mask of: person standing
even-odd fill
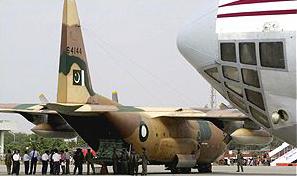
[[[118,156],[116,151],[116,147],[115,149],[114,147],[113,152],[112,158],[113,162],[113,170],[114,174],[118,174]]]
[[[140,175],[147,175],[147,167],[148,161],[145,148],[143,148],[143,152],[141,157],[142,161],[142,174]]]
[[[8,150],[5,156],[5,163],[7,170],[7,174],[10,175],[11,173],[12,159],[12,155],[11,150]]]
[[[138,170],[139,162],[138,164],[139,158],[138,154],[134,151],[131,152],[133,152],[132,155],[132,161],[134,169],[134,173],[132,174],[138,175]]]
[[[88,148],[87,153],[85,157],[87,164],[87,175],[89,175],[90,170],[90,166],[91,166],[93,173],[94,174],[95,174],[95,170],[93,162],[94,157],[92,153],[91,154],[91,149],[89,149]]]
[[[31,159],[30,170],[29,174],[36,174],[36,168],[39,155],[38,151],[35,149],[35,146],[32,151],[30,153],[30,155],[29,153]]]
[[[66,149],[65,152],[66,166],[66,174],[70,174],[69,166],[70,164],[70,158],[71,160],[70,153],[69,154],[68,149]]]
[[[47,173],[49,158],[49,151],[45,151],[44,155],[43,153],[41,157],[42,163],[42,175],[46,175]]]
[[[61,150],[60,152],[61,158],[60,163],[62,171],[62,175],[65,175],[66,173],[66,155],[64,151],[65,150]]]
[[[243,155],[240,151],[240,149],[238,149],[237,156],[237,172],[241,171],[240,170],[240,168],[243,173]]]
[[[128,153],[126,149],[125,148],[122,152],[122,157],[121,155],[122,161],[122,165],[121,170],[122,168],[122,174],[129,174],[129,166],[128,168],[129,162],[128,162],[129,160]]]
[[[53,159],[52,159],[54,152],[54,150],[52,149],[50,154],[49,157],[50,171],[51,176],[53,173]]]
[[[59,175],[60,168],[60,164],[61,156],[62,155],[58,154],[58,150],[56,149],[55,148],[54,153],[52,157],[53,163],[53,175]]]
[[[81,149],[79,148],[78,148],[75,153],[73,157],[74,161],[74,166],[75,164],[74,170],[74,174],[73,172],[74,176],[76,173],[77,168],[78,170],[78,175],[82,175],[83,167],[84,156]]]
[[[21,155],[20,157],[19,150],[15,150],[15,151],[12,157],[13,162],[13,166],[12,173],[13,174],[19,175],[20,167]]]
[[[28,151],[25,151],[25,153],[23,157],[24,167],[25,171],[24,171],[27,176],[29,173],[29,163],[31,158],[30,157],[28,154]]]

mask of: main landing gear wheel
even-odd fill
[[[172,174],[187,174],[191,173],[191,168],[179,168],[173,167],[175,168],[171,168],[170,170]]]
[[[206,163],[208,164],[198,164],[198,169],[199,173],[211,173],[212,171],[212,167],[211,163]]]

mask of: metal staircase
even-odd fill
[[[297,148],[295,148],[292,146],[286,143],[283,143],[283,144],[269,153],[268,152],[270,159],[271,157],[272,162],[269,164],[272,166],[276,166],[280,164],[286,164],[291,163],[297,160]]]

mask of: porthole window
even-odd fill
[[[260,88],[260,84],[257,71],[256,70],[246,69],[242,68],[242,77],[243,81],[245,84],[259,88]]]
[[[222,66],[222,69],[224,77],[231,80],[239,82],[239,72],[237,68],[236,67],[226,66]]]
[[[253,108],[254,107],[249,107],[251,113],[254,118],[260,123],[265,126],[265,127],[270,128],[270,124],[269,124],[267,116]]]
[[[261,66],[266,67],[273,68],[277,68],[284,69],[285,67],[284,53],[283,44],[282,42],[261,42],[259,43],[260,49],[260,58]]]
[[[228,96],[230,100],[231,101],[239,107],[240,109],[245,111],[246,112],[247,112],[247,108],[243,100],[240,99],[231,93],[227,91],[228,95]]]
[[[255,105],[261,109],[265,111],[264,103],[263,98],[261,93],[247,89],[245,89],[246,96],[249,102],[250,102]]]
[[[240,96],[243,97],[243,94],[241,86],[235,85],[233,85],[229,83],[224,82],[226,83],[224,83],[227,88]]]
[[[244,43],[239,43],[239,48],[240,62],[244,64],[255,65],[257,64],[256,59],[255,43],[249,42],[242,42]]]
[[[235,43],[221,43],[220,46],[221,56],[221,60],[224,61],[232,62],[236,62],[236,56]]]
[[[206,75],[207,74],[212,78],[218,82],[220,82],[219,78],[220,80],[218,71],[217,67],[213,67],[215,68],[212,68],[205,70]]]

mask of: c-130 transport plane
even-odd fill
[[[100,150],[100,146],[103,142],[110,147],[115,147],[115,143],[122,143],[131,145],[138,154],[142,154],[145,148],[147,157],[151,164],[163,164],[174,173],[180,172],[187,173],[191,171],[191,168],[198,168],[199,172],[211,172],[211,163],[221,156],[226,149],[227,144],[232,140],[240,144],[269,144],[272,140],[271,135],[257,126],[244,115],[235,109],[224,109],[218,110],[200,109],[163,108],[123,106],[117,102],[96,94],[92,87],[90,76],[76,4],[74,0],[64,0],[62,32],[58,81],[57,103],[47,103],[45,99],[43,104],[0,104],[0,112],[11,113],[18,113],[37,126],[33,128],[33,132],[46,137],[58,137],[67,138],[74,137],[78,134],[96,151]]]
[[[183,29],[179,35],[177,42],[179,50],[188,62],[223,96],[233,105],[255,122],[277,137],[296,147],[297,143],[296,96],[296,34],[297,0],[218,0],[210,1],[204,0],[204,8],[207,12],[200,15]]]

